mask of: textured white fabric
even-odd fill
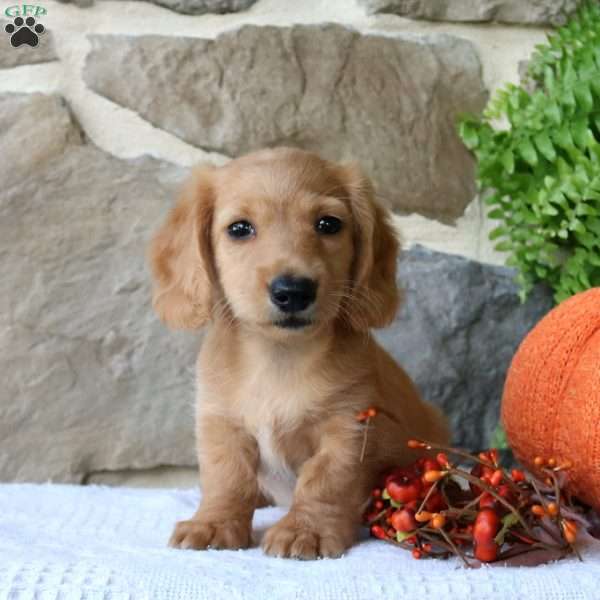
[[[570,559],[540,567],[485,567],[475,570],[463,569],[457,561],[413,560],[409,553],[381,542],[365,539],[339,560],[299,561],[265,557],[258,548],[245,551],[184,551],[167,549],[165,545],[174,521],[191,516],[197,504],[199,494],[195,491],[167,490],[138,490],[118,488],[46,485],[0,484],[0,600],[7,600],[188,600],[296,599],[317,600],[411,600],[415,598],[454,600],[560,600],[600,600],[600,543],[591,542],[584,549],[585,563]],[[283,514],[281,509],[270,508],[257,511],[254,530],[263,531]]]

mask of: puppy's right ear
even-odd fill
[[[213,286],[212,279],[212,253],[210,237],[214,199],[214,191],[212,182],[214,167],[199,167],[192,175],[186,184],[175,207],[171,211],[166,221],[152,239],[149,258],[155,283],[153,297],[153,306],[160,318],[170,327],[182,329],[197,329],[209,320],[212,307]]]

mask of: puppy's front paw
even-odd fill
[[[305,559],[315,559],[321,557],[328,557],[335,558],[341,556],[349,546],[351,542],[345,540],[333,531],[328,531],[327,528],[322,529],[316,524],[312,526],[294,522],[294,519],[285,517],[267,531],[263,540],[262,546],[265,553],[272,556]]]
[[[207,521],[200,519],[191,520],[183,521],[177,523],[169,543],[170,547],[185,549],[194,549],[199,550],[208,548],[223,549],[234,549],[249,548],[251,540],[251,524],[237,520]]]

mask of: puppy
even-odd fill
[[[251,543],[251,520],[256,507],[268,502],[289,506],[289,513],[267,531],[261,543],[265,552],[273,556],[307,558],[339,556],[353,543],[369,493],[384,468],[414,460],[414,452],[405,448],[410,437],[446,442],[448,433],[445,421],[435,408],[423,402],[408,376],[374,340],[369,330],[392,322],[400,300],[395,278],[398,243],[385,210],[375,201],[372,186],[356,167],[334,164],[308,152],[287,148],[258,151],[219,168],[201,167],[193,174],[176,206],[153,239],[150,257],[155,283],[153,304],[158,314],[170,327],[192,329],[208,326],[197,364],[197,434],[202,500],[192,519],[176,524],[170,545],[182,548],[247,548]],[[372,421],[363,458],[363,427],[356,414],[372,405],[385,411]]]

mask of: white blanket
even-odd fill
[[[363,540],[340,559],[305,562],[265,557],[258,548],[245,551],[186,551],[167,549],[166,544],[174,521],[191,516],[197,504],[198,492],[190,490],[145,490],[117,488],[46,485],[0,484],[0,600],[139,600],[221,600],[261,599],[352,600],[450,599],[457,600],[553,600],[600,600],[600,543],[589,542],[583,549],[585,563],[572,558],[540,567],[485,567],[468,571],[456,561],[414,560],[408,552],[377,541]],[[283,514],[281,509],[270,508],[257,511],[254,530],[263,531]]]

